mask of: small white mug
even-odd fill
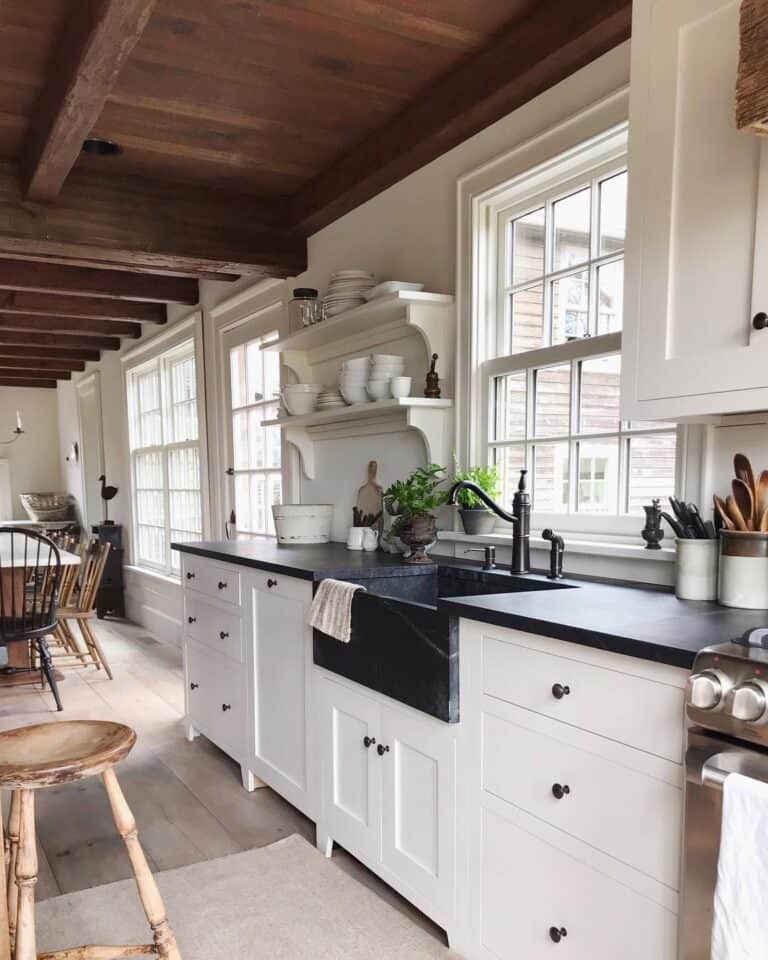
[[[375,551],[378,546],[378,531],[371,527],[361,528],[363,529],[362,547],[364,551]]]
[[[349,528],[347,542],[347,548],[350,550],[354,550],[358,551],[363,550],[364,536],[364,530],[365,528],[353,526]]]
[[[392,378],[390,387],[393,398],[404,398],[409,396],[411,391],[412,377],[400,376]]]

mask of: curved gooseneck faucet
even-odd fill
[[[485,505],[502,519],[509,523],[518,524],[518,518],[512,514],[507,512],[488,496],[486,492],[478,485],[470,481],[461,480],[453,484],[448,493],[448,498],[447,503],[450,505],[456,505],[458,497],[458,493],[462,490],[468,490],[480,499]]]

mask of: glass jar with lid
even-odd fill
[[[318,290],[313,288],[294,288],[293,296],[288,305],[289,325],[289,332],[294,333],[319,321],[322,317],[321,303],[318,299]]]

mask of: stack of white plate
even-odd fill
[[[349,404],[363,403],[368,402],[366,387],[369,378],[370,358],[366,356],[353,358],[343,362],[339,380],[340,391],[345,401]]]
[[[396,355],[374,354],[372,358],[372,363],[366,388],[371,400],[382,400],[391,398],[391,378],[402,376],[405,368],[405,359],[401,356]]]
[[[323,392],[319,394],[316,407],[317,411],[322,411],[345,406],[345,402],[339,390],[335,388],[326,388]]]
[[[325,318],[329,318],[337,315],[347,310],[365,303],[365,293],[377,285],[375,275],[359,270],[343,270],[335,272],[329,283],[323,302]]]

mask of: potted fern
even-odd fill
[[[458,503],[465,533],[472,535],[491,534],[495,524],[495,516],[471,490],[461,489],[457,496]],[[481,488],[492,499],[497,501],[501,494],[501,483],[498,467],[495,465],[483,467],[477,465],[466,470],[457,470],[455,474],[455,481],[471,481]]]
[[[410,563],[431,563],[425,550],[436,539],[436,518],[433,512],[445,503],[447,494],[439,488],[445,480],[445,468],[436,464],[431,464],[426,468],[418,468],[405,479],[391,484],[384,493],[384,501],[387,511],[395,518],[391,532],[412,550],[406,560]]]

